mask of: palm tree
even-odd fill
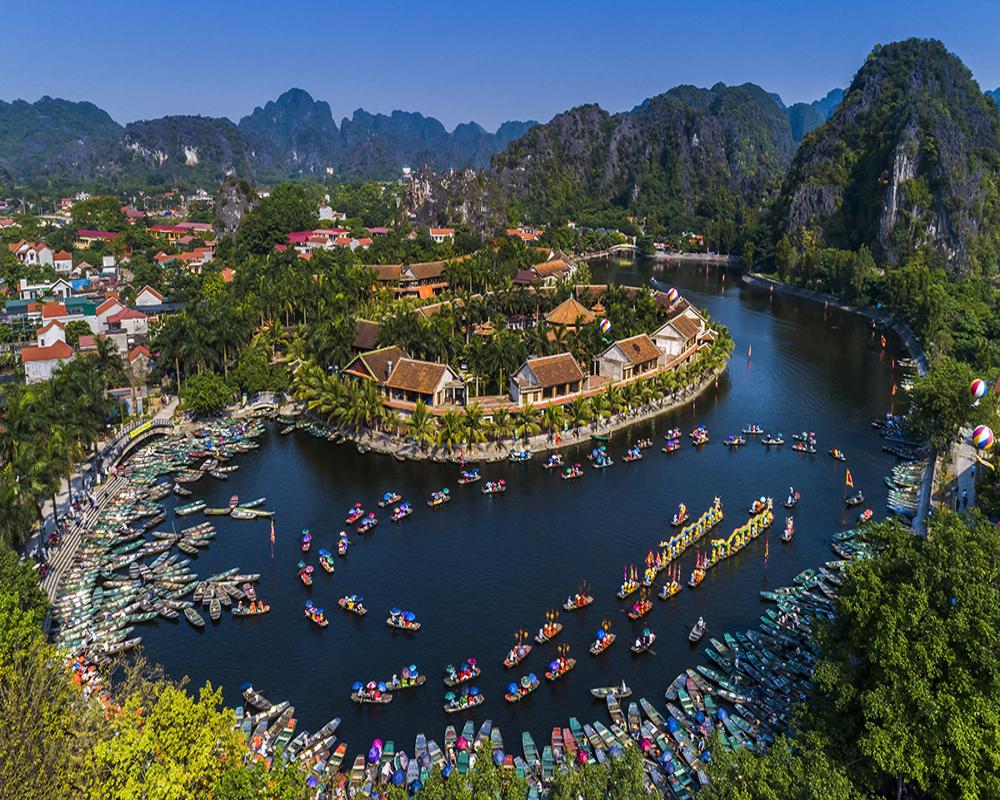
[[[526,443],[530,437],[539,433],[541,429],[538,420],[538,410],[529,402],[519,408],[515,415],[515,426]]]
[[[457,412],[453,410],[448,410],[438,418],[439,426],[437,434],[437,443],[450,451],[463,442],[464,438],[465,427],[463,417]]]
[[[604,398],[611,413],[615,415],[621,414],[627,406],[628,402],[625,393],[621,387],[612,384],[604,391]]]
[[[403,426],[401,415],[396,409],[388,408],[384,408],[382,416],[382,425],[384,430],[392,435],[394,440]]]
[[[490,425],[490,430],[493,437],[499,441],[503,441],[512,437],[514,433],[514,421],[510,412],[502,408],[493,413]]]
[[[485,415],[478,402],[474,402],[465,408],[463,421],[465,438],[471,444],[485,442],[487,438],[487,433],[485,429],[484,422]]]
[[[600,393],[591,398],[591,409],[594,420],[598,422],[605,420],[610,416],[611,410],[605,393]]]
[[[542,416],[543,424],[548,431],[550,440],[554,440],[555,434],[563,429],[565,422],[565,413],[562,405],[550,405],[544,409]]]
[[[579,428],[590,420],[592,416],[592,404],[589,399],[580,395],[576,395],[566,407],[566,412],[575,432],[579,433]]]
[[[435,440],[435,422],[424,401],[417,401],[407,425],[410,437],[414,439],[423,449]]]

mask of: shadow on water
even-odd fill
[[[757,591],[786,584],[802,569],[832,558],[828,537],[854,520],[843,509],[844,466],[825,455],[833,445],[846,450],[854,478],[878,514],[885,507],[884,475],[893,463],[868,422],[888,410],[892,380],[886,354],[861,319],[823,313],[822,307],[742,290],[734,272],[723,281],[720,269],[639,262],[594,267],[595,280],[644,285],[653,272],[730,328],[737,348],[725,377],[692,405],[613,437],[614,467],[567,483],[533,465],[484,465],[485,478],[504,477],[511,486],[505,497],[485,498],[476,486],[458,487],[455,466],[401,463],[311,438],[301,431],[281,438],[272,427],[258,452],[239,458],[240,469],[226,482],[203,480],[195,489],[211,506],[224,504],[233,492],[247,499],[265,494],[276,513],[277,545],[271,559],[268,523],[215,518],[219,536],[192,564],[201,576],[233,566],[262,573],[257,593],[274,609],[265,618],[225,619],[200,633],[183,624],[148,626],[142,632],[147,654],[174,675],[221,684],[228,704],[242,703],[239,687],[247,679],[273,700],[289,699],[301,726],[314,730],[335,715],[344,717],[339,734],[359,751],[376,735],[409,749],[418,730],[439,739],[447,723],[462,727],[464,716],[443,714],[443,667],[474,655],[484,670],[478,684],[488,700],[474,712],[477,723],[489,717],[505,731],[509,745],[526,728],[540,741],[569,717],[604,718],[603,708],[589,697],[589,688],[626,679],[638,695],[658,701],[672,676],[703,660],[686,635],[699,615],[707,620],[710,636],[752,625],[763,609]],[[615,595],[624,566],[641,561],[666,533],[679,501],[698,514],[719,494],[728,516],[714,534],[726,535],[745,520],[751,499],[770,494],[779,504],[791,483],[802,492],[793,543],[779,541],[785,511],[779,507],[765,565],[763,537],[711,572],[700,587],[656,605],[644,622],[630,623]],[[347,509],[358,500],[369,510],[389,488],[416,502],[416,514],[397,526],[386,517],[370,536],[351,535],[353,546],[331,576],[317,567],[311,590],[298,582],[295,564],[302,558],[315,565],[318,548],[334,548]],[[817,432],[821,454],[805,457],[786,447],[770,451],[754,441],[736,452],[716,444],[666,455],[658,450],[665,429],[705,423],[717,440],[753,421],[787,435],[804,428]],[[589,609],[559,616],[565,627],[554,643],[537,646],[522,667],[507,671],[500,665],[516,629],[538,630],[547,609],[558,607],[582,578],[590,582],[597,600]],[[356,706],[347,698],[354,680],[385,679],[411,663],[430,676],[426,687],[398,694],[388,707]],[[519,705],[507,705],[502,696],[507,684],[530,670],[541,676],[560,642],[569,644],[578,667],[560,682],[544,685]],[[413,636],[392,630],[382,621],[392,605],[414,610],[424,626]],[[586,652],[603,618],[611,619],[620,641],[596,659]],[[655,655],[632,656],[627,643],[644,623],[659,635]],[[630,438],[649,434],[657,443],[638,464],[625,464],[619,458]],[[371,612],[362,620],[337,609],[338,596],[361,593]],[[323,631],[305,621],[302,609],[307,597],[326,610],[332,624]],[[449,485],[455,500],[436,512],[423,505],[431,491]],[[304,527],[313,532],[312,552],[302,555],[297,538]],[[696,554],[692,549],[681,561],[685,580]],[[585,447],[568,455],[584,463]]]

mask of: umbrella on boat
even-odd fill
[[[520,682],[523,687],[527,688],[531,685],[532,681],[530,677],[526,675],[522,677]]]
[[[453,702],[456,698],[455,692],[450,691],[445,694],[444,698],[446,702]],[[464,741],[460,739],[459,742]]]
[[[556,660],[552,660],[554,661],[550,662],[549,667],[551,671],[555,671],[559,669],[560,663]]]
[[[413,622],[416,618],[415,613],[410,611],[404,611],[403,614],[404,619],[408,622]]]
[[[667,727],[670,733],[675,733],[678,729],[678,724],[676,719],[672,716],[667,719]]]
[[[648,752],[652,745],[651,740],[647,737],[643,737],[640,741],[640,747],[644,753]]]
[[[370,681],[367,685],[368,690],[373,690],[377,689],[378,685],[375,681]]]
[[[360,691],[363,687],[363,685],[360,681],[356,681],[352,686],[352,692],[356,692]]]
[[[306,785],[311,788],[314,788],[318,786],[319,782],[318,778],[315,775],[311,774],[306,778]]]
[[[381,692],[385,692],[387,689],[386,684],[383,682],[379,682],[378,686],[378,690]]]
[[[513,695],[518,693],[518,687],[516,683],[510,683],[508,686],[508,693]]]
[[[389,614],[394,617],[399,616],[400,612],[401,611],[397,608],[391,608]]]
[[[475,666],[477,662],[475,658],[469,658],[466,663],[471,667]]]
[[[536,683],[538,682],[538,678],[533,672],[528,674],[528,677],[531,683]]]
[[[313,601],[309,599],[308,598],[305,602],[305,608],[309,609],[313,607]]]
[[[418,675],[418,671],[416,667],[416,665],[412,664],[410,665],[409,666],[409,671],[411,675],[411,677],[415,677]]]
[[[403,679],[409,679],[410,677],[410,670],[407,668],[403,668],[401,671],[401,675]]]
[[[405,782],[405,773],[401,770],[396,770],[392,776],[392,781],[393,785],[398,787],[402,786]]]
[[[582,748],[577,751],[577,759],[578,763],[582,764],[586,764],[588,760],[588,756],[586,752]]]
[[[468,740],[463,736],[459,736],[456,742],[456,748],[461,751],[468,749]]]
[[[716,712],[716,716],[719,721],[724,720],[728,715],[725,709],[720,707]]]
[[[447,779],[451,773],[453,768],[451,764],[446,764],[442,771],[442,776]]]
[[[479,688],[474,686],[469,691],[470,696],[474,697],[479,695],[481,693],[480,692]]]
[[[602,628],[596,632],[596,637],[599,641],[603,641],[606,637],[606,631]]]
[[[450,675],[456,673],[457,671],[454,666],[453,664],[448,664],[445,668],[445,672]]]

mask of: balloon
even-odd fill
[[[612,328],[612,324],[608,319],[604,318],[599,324],[600,332],[605,335],[609,334]]]
[[[679,296],[679,291],[675,288],[671,288],[667,293],[667,299],[669,304],[672,305],[677,300]]]
[[[970,392],[973,398],[977,400],[987,395],[988,387],[985,381],[981,379],[974,379],[970,385]]]
[[[972,444],[979,450],[986,450],[993,446],[994,440],[994,435],[992,430],[986,425],[979,425],[974,430],[972,434]]]

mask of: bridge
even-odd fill
[[[248,398],[246,406],[242,409],[243,413],[258,413],[274,411],[278,410],[285,401],[284,394],[262,391],[255,394]]]
[[[576,258],[580,260],[586,260],[607,257],[611,255],[622,253],[639,254],[639,249],[636,245],[624,243],[625,244],[617,244],[603,250],[579,254]]]

